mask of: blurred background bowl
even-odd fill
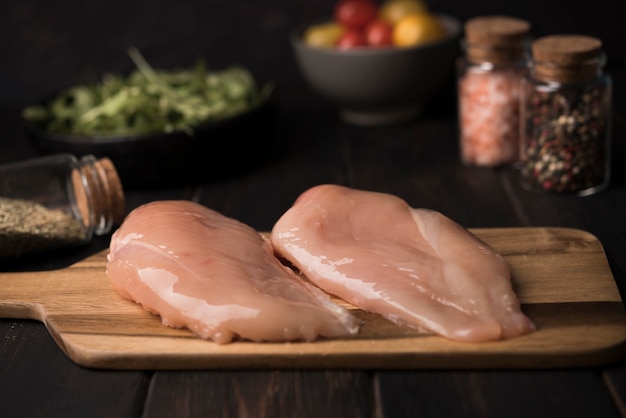
[[[338,107],[341,118],[348,122],[361,125],[377,125],[394,123],[409,120],[418,116],[431,98],[443,85],[454,69],[454,63],[459,53],[459,44],[462,26],[457,18],[443,14],[435,14],[447,31],[445,37],[437,41],[411,47],[400,47],[372,48],[364,47],[347,50],[310,46],[304,42],[303,35],[307,28],[325,21],[319,20],[299,25],[290,35],[290,43],[299,68],[304,78],[314,91]]]
[[[277,103],[274,91],[259,104],[228,118],[205,122],[195,127],[192,134],[181,131],[129,135],[92,136],[52,133],[23,118],[23,122],[27,135],[41,154],[69,152],[77,156],[92,154],[99,158],[109,157],[114,164],[126,189],[136,189],[199,184],[239,174],[269,162],[276,154],[276,145],[273,141],[277,115]]]

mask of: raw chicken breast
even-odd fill
[[[112,237],[106,273],[120,294],[142,305],[147,310],[160,316],[164,324],[173,327],[187,327],[200,337],[224,344],[237,337],[257,341],[314,340],[320,336],[337,337],[352,335],[358,331],[358,321],[344,308],[331,301],[328,295],[295,274],[274,256],[269,240],[250,227],[201,205],[188,201],[159,201],[143,205],[130,213]]]
[[[534,325],[520,309],[520,303],[512,288],[510,268],[503,258],[487,245],[458,224],[436,211],[412,208],[400,198],[387,194],[357,190],[334,185],[320,185],[305,191],[273,227],[271,238],[275,251],[302,271],[313,283],[364,310],[377,313],[397,324],[440,335],[453,340],[477,342],[510,338],[534,331]]]

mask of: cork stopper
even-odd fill
[[[602,48],[602,43],[599,39],[589,36],[572,34],[570,35],[552,35],[535,40],[532,45],[532,53],[535,64],[535,77],[540,80],[568,83],[585,81],[596,77],[604,62],[604,56]]]
[[[96,235],[102,235],[109,232],[113,227],[121,223],[125,215],[125,198],[121,181],[112,161],[107,158],[96,159],[92,156],[85,156],[80,160],[81,165],[73,170],[72,175],[77,206],[86,227],[93,226]]]
[[[113,162],[108,158],[100,158],[94,165],[102,184],[103,194],[106,198],[102,201],[103,210],[110,214],[113,225],[119,225],[125,217],[125,198],[121,181]]]
[[[508,63],[522,60],[525,54],[531,28],[530,23],[525,20],[507,16],[495,15],[493,16],[481,16],[470,19],[464,24],[466,47],[466,52],[469,59],[475,62],[487,61],[497,63]]]

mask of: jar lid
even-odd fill
[[[572,35],[551,35],[535,40],[532,45],[532,52],[534,64],[534,75],[536,79],[548,82],[577,83],[592,79],[597,76],[604,64],[604,55],[602,49],[602,42],[597,38],[588,36],[570,34]]]
[[[506,16],[494,15],[492,16],[481,16],[470,19],[465,24],[465,48],[468,58],[475,62],[492,62],[496,64],[504,64],[518,62],[525,58],[527,49],[530,30],[530,23],[522,19]]]
[[[470,19],[465,23],[465,35],[467,42],[472,43],[499,46],[516,46],[525,41],[529,34],[531,26],[529,22],[525,20],[513,17],[497,15],[491,16],[481,16]]]
[[[578,65],[590,59],[598,57],[602,52],[602,43],[598,38],[582,35],[552,35],[541,38],[533,42],[532,47],[533,58],[537,61],[548,61],[561,66],[565,66]]]
[[[115,166],[108,157],[97,159],[92,155],[82,156],[78,166],[72,172],[72,176],[78,209],[86,226],[93,223],[95,234],[100,235],[107,233],[115,226],[119,225],[124,219],[126,207],[123,187]]]
[[[122,221],[124,219],[126,206],[125,205],[125,198],[122,184],[117,171],[113,163],[110,159],[105,157],[106,158],[100,158],[94,165],[100,176],[106,180],[103,185],[107,198],[108,209],[110,212],[113,225],[119,225]]]

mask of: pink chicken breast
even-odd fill
[[[331,301],[328,295],[298,276],[275,257],[269,241],[251,227],[201,205],[188,201],[157,201],[140,206],[129,214],[111,240],[106,273],[121,295],[142,305],[146,310],[159,315],[165,325],[178,328],[186,327],[199,336],[225,345],[235,338],[262,341],[314,340],[320,337],[341,337],[356,334],[359,326],[357,319],[346,309]]]
[[[410,207],[404,200],[389,194],[357,190],[335,185],[320,185],[305,191],[272,228],[271,241],[276,252],[299,269],[316,285],[364,310],[376,313],[399,325],[411,327],[424,332],[438,334],[451,340],[478,342],[511,338],[531,332],[536,328],[521,310],[520,303],[512,287],[510,268],[504,259],[490,247],[454,221],[435,211]]]

